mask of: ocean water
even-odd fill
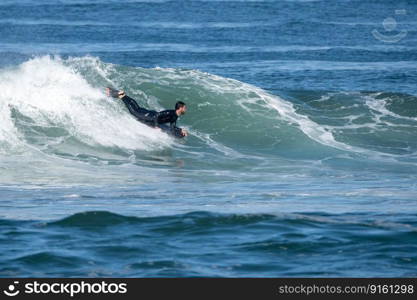
[[[414,1],[372,0],[263,1],[1,0],[0,5],[0,277],[7,277],[301,277],[417,277],[417,24],[416,19],[417,5]],[[188,103],[188,112],[178,123],[191,133],[185,140],[177,140],[137,122],[119,102],[105,96],[103,89],[107,86],[121,88],[148,109],[170,109],[178,99]]]

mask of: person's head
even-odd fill
[[[178,101],[175,105],[175,110],[177,113],[177,115],[184,115],[186,112],[187,108],[185,103],[181,101]]]

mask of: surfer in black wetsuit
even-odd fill
[[[157,127],[161,124],[170,123],[170,130],[172,134],[182,137],[184,137],[188,135],[187,131],[176,126],[176,122],[179,116],[184,115],[186,112],[187,108],[184,102],[178,101],[175,105],[175,110],[166,110],[158,112],[152,110],[148,110],[139,106],[135,100],[127,96],[124,91],[118,91],[110,88],[106,88],[107,95],[112,97],[121,99],[124,103],[128,109],[131,114],[136,117],[139,121],[148,125],[152,127]]]

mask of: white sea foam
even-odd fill
[[[69,136],[74,137],[84,143],[91,145],[98,145],[131,149],[149,150],[167,147],[173,141],[167,135],[152,129],[138,122],[122,109],[123,105],[105,96],[102,87],[94,87],[87,82],[85,78],[74,69],[59,58],[47,56],[32,59],[13,69],[0,70],[0,137],[1,149],[22,145],[33,146],[28,143],[12,115],[13,110],[24,117],[22,124],[29,122],[31,126],[49,127],[54,128],[58,127],[65,130]],[[106,72],[97,66],[97,73],[106,78]],[[50,142],[57,142],[58,137]]]
[[[377,119],[380,121],[381,117],[388,116],[393,117],[399,119],[409,120],[413,121],[417,121],[417,117],[412,117],[402,116],[395,113],[391,111],[387,108],[387,99],[376,99],[377,96],[381,95],[381,93],[376,93],[368,96],[366,96],[366,100],[365,102],[368,107],[372,110],[378,113]]]

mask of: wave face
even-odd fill
[[[158,68],[135,68],[105,63],[94,57],[63,58],[43,56],[33,58],[15,67],[2,68],[0,72],[0,149],[5,166],[11,172],[3,172],[4,180],[22,178],[26,181],[43,180],[39,168],[54,169],[43,172],[59,177],[72,174],[76,169],[88,177],[89,172],[96,179],[97,166],[101,166],[104,181],[114,165],[159,168],[178,163],[172,156],[179,157],[184,167],[206,169],[254,168],[264,164],[267,169],[274,165],[271,161],[281,165],[325,162],[348,160],[352,165],[366,163],[401,165],[403,170],[415,166],[417,149],[417,97],[405,94],[378,92],[322,92],[294,91],[280,97],[252,85],[195,70]],[[171,108],[176,101],[181,100],[189,104],[189,113],[181,118],[180,124],[190,131],[190,136],[185,143],[179,142],[136,121],[120,103],[105,96],[102,88],[108,85],[122,88],[143,106],[153,109]],[[25,172],[33,166],[35,174],[32,178]]]

